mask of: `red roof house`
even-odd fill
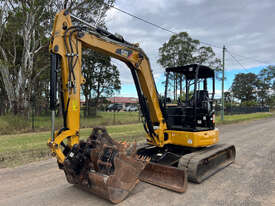
[[[108,98],[106,99],[112,103],[129,103],[134,104],[138,103],[138,98],[132,97],[110,97],[112,98]]]

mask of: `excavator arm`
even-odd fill
[[[80,87],[85,81],[81,73],[81,60],[83,48],[88,48],[100,52],[124,62],[129,68],[132,74],[138,95],[141,109],[144,119],[144,126],[148,136],[147,138],[149,143],[161,147],[163,146],[163,132],[166,128],[166,124],[164,120],[160,106],[159,99],[148,57],[136,44],[132,44],[125,41],[120,37],[114,35],[103,29],[94,27],[90,25],[86,26],[73,26],[69,13],[64,10],[57,14],[55,20],[50,43],[51,63],[51,76],[55,77],[58,70],[58,63],[61,62],[61,86],[62,104],[64,120],[64,128],[58,132],[54,132],[54,127],[52,127],[52,137],[49,141],[49,145],[51,146],[53,153],[57,155],[58,161],[61,163],[66,159],[59,146],[64,139],[68,139],[68,145],[70,148],[79,143],[80,107]],[[57,79],[58,78],[51,78],[51,110],[55,110]],[[53,113],[53,121],[54,119],[54,111]]]
[[[167,128],[160,108],[159,99],[157,91],[151,69],[149,60],[145,53],[136,45],[128,43],[123,40],[108,38],[108,33],[104,31],[98,29],[99,37],[97,33],[84,33],[79,39],[82,43],[83,46],[90,48],[96,51],[100,52],[117,59],[123,62],[128,66],[130,70],[135,84],[139,99],[141,109],[143,116],[145,120],[145,129],[148,135],[148,141],[157,146],[162,146],[163,142],[163,138],[161,134],[163,134],[163,130]],[[161,128],[162,132],[155,131]]]

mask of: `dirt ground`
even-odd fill
[[[275,118],[264,119],[235,124],[220,126],[220,136],[221,142],[226,143],[235,144],[237,151],[237,155],[235,163],[211,177],[200,185],[189,183],[188,188],[186,193],[180,194],[163,189],[144,183],[139,183],[126,200],[117,205],[125,206],[134,205],[171,205],[180,206],[184,205],[193,206],[233,205],[240,206],[252,206],[263,205],[270,206],[275,205]],[[55,159],[48,160],[10,169],[0,169],[0,205],[6,206],[13,205],[28,206],[33,205],[37,206],[44,205],[46,206],[55,205],[63,206],[68,205],[95,205],[99,206],[112,204],[107,201],[81,190],[74,186],[67,183],[64,176],[63,172],[57,168]]]

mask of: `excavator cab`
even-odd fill
[[[171,130],[184,131],[193,131],[191,132],[213,130],[215,127],[215,112],[214,108],[213,103],[215,92],[215,77],[214,70],[209,67],[197,64],[184,65],[186,66],[171,67],[166,69],[166,73],[165,96],[163,106],[165,117],[167,124],[167,128]],[[174,81],[175,76],[182,80],[177,84],[183,84],[178,86],[182,91],[179,98],[171,104],[171,99],[169,96],[169,85],[171,85],[169,81]],[[211,93],[209,87],[213,87]]]

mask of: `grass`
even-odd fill
[[[50,136],[49,128],[47,132],[26,133],[7,135],[0,135],[0,167],[11,167],[35,161],[49,158],[49,149],[46,144],[47,141]],[[111,137],[119,141],[125,141],[131,142],[135,140],[139,141],[144,139],[145,133],[143,127],[141,123],[129,124],[122,124],[128,122],[132,122],[129,120],[134,120],[137,118],[137,114],[124,112],[118,114],[122,125],[107,126],[107,129]],[[217,117],[216,122],[218,124],[226,124],[230,123],[250,120],[254,119],[271,117],[273,113],[256,113],[252,114],[231,115],[225,116],[224,122],[221,122],[220,117]],[[102,123],[108,124],[112,122],[112,117],[113,113],[106,113],[100,120],[95,119],[85,120],[84,124],[88,127],[99,125]],[[91,128],[82,128],[80,132],[81,139],[86,139],[90,134],[92,130]],[[41,123],[39,124],[42,126],[47,123]],[[10,126],[6,123],[6,127]]]
[[[96,117],[82,118],[80,124],[82,128],[90,128],[94,126],[105,125],[103,126],[111,125],[115,125],[135,123],[139,123],[139,116],[138,112],[115,112],[117,113],[109,112],[98,112]],[[26,120],[25,118],[18,116],[6,115],[4,116],[0,116],[0,135],[9,134],[32,132],[33,131],[32,126],[32,120]],[[39,131],[49,131],[51,127],[51,116],[38,116],[40,117],[35,117],[34,122],[34,131],[38,132]],[[57,128],[61,128],[63,124],[63,120],[61,117],[57,117],[56,120],[56,124],[55,124]]]
[[[8,135],[4,135],[0,136],[0,167],[11,167],[19,165],[38,160],[45,159],[49,158],[49,149],[46,144],[47,141],[50,136],[50,132],[41,132],[37,133],[31,133]],[[112,126],[108,126],[107,129],[112,138],[119,141],[128,141],[130,142],[136,139],[138,141],[144,139],[145,135],[142,124],[138,124],[118,125]],[[84,128],[86,129],[81,129],[80,133],[81,139],[86,139],[91,133],[92,129]]]
[[[273,116],[273,113],[265,112],[267,113],[256,113],[246,114],[230,115],[225,115],[224,117],[224,121],[222,122],[220,117],[219,115],[216,119],[216,123],[219,124],[223,124],[234,123],[244,121],[256,119],[263,118],[267,118]]]

